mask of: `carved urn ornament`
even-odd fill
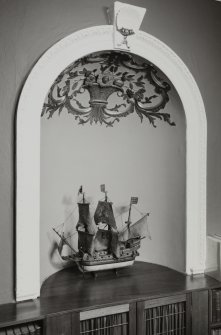
[[[82,125],[87,123],[91,124],[96,123],[104,124],[107,126],[112,126],[122,118],[134,113],[143,121],[144,117],[148,119],[151,125],[155,126],[155,120],[163,120],[172,126],[176,124],[170,120],[170,114],[161,111],[165,106],[169,100],[168,93],[170,89],[170,85],[158,76],[158,69],[152,64],[141,58],[125,52],[119,51],[107,51],[89,55],[82,58],[73,63],[60,74],[55,81],[52,86],[45,101],[41,115],[50,118],[57,112],[60,114],[65,111],[73,115],[78,123]]]

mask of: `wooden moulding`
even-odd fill
[[[150,308],[172,304],[186,301],[186,294],[184,294],[180,295],[172,296],[160,298],[152,300],[146,300],[145,303],[145,309]]]
[[[101,308],[93,310],[85,311],[84,311],[80,313],[80,321],[81,321],[94,318],[99,317],[107,316],[121,313],[128,312],[129,310],[129,304],[122,304],[124,305],[120,305],[114,306]]]

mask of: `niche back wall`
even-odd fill
[[[146,118],[141,123],[139,118],[134,114],[122,119],[112,127],[96,124],[79,125],[72,115],[62,111],[59,117],[58,113],[48,120],[45,116],[41,120],[41,215],[40,223],[41,259],[41,282],[64,266],[55,247],[56,238],[51,227],[55,227],[66,221],[70,227],[75,224],[78,217],[77,208],[77,195],[79,187],[83,185],[88,199],[91,203],[92,213],[97,201],[103,198],[103,194],[99,190],[100,184],[105,183],[109,197],[116,208],[116,216],[118,206],[127,206],[131,196],[139,196],[138,208],[142,212],[150,212],[149,221],[149,229],[152,240],[147,238],[142,241],[139,259],[144,261],[158,263],[175,269],[179,271],[185,271],[185,193],[186,173],[185,166],[186,162],[185,145],[185,116],[181,102],[176,91],[171,85],[172,89],[169,93],[170,100],[163,111],[171,114],[171,120],[176,123],[176,127],[171,127],[166,123],[156,121],[156,128],[152,127]]]

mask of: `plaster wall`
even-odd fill
[[[126,213],[131,196],[139,196],[139,202],[132,211],[132,221],[140,218],[138,210],[143,213],[150,212],[149,223],[149,229],[151,240],[147,238],[142,241],[138,259],[163,265],[185,272],[185,222],[186,204],[185,199],[186,189],[186,176],[185,114],[178,95],[173,86],[169,94],[170,100],[163,111],[171,114],[171,120],[175,122],[176,126],[172,127],[161,121],[156,121],[156,128],[152,127],[146,118],[141,123],[139,118],[134,114],[122,119],[112,127],[106,128],[105,125],[93,124],[79,125],[72,115],[64,111],[50,119],[41,118],[41,186],[40,199],[41,203],[40,226],[40,245],[41,255],[40,259],[41,281],[64,266],[56,249],[56,237],[52,229],[65,221],[65,233],[69,235],[74,233],[78,218],[77,201],[78,188],[83,184],[86,197],[91,205],[91,215],[95,210],[97,201],[103,199],[104,195],[100,191],[100,184],[105,183],[108,194],[112,202],[119,230],[123,228],[127,219],[128,212]],[[77,250],[77,234],[71,238]],[[87,106],[87,98],[82,104]],[[162,74],[158,73],[161,78]]]
[[[14,265],[13,257],[14,229],[14,158],[15,154],[14,145],[14,124],[16,103],[24,81],[37,59],[52,45],[60,39],[77,30],[101,24],[106,24],[104,7],[112,4],[113,0],[84,0],[80,1],[72,0],[38,0],[0,0],[0,7],[0,86],[0,114],[1,118],[0,127],[0,211],[1,215],[0,236],[0,303],[5,303],[13,301],[13,287]],[[220,65],[221,47],[221,3],[210,0],[189,0],[183,1],[179,0],[157,1],[145,0],[131,1],[126,2],[147,8],[147,13],[144,19],[141,29],[155,36],[170,46],[183,60],[189,68],[198,83],[206,107],[208,126],[208,167],[207,224],[209,233],[221,233],[221,209],[220,205],[221,193],[221,183],[220,172],[221,164],[220,149],[221,135],[219,127],[221,119],[219,108],[219,92],[221,69]]]

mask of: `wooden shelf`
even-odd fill
[[[87,274],[84,279],[82,275],[75,267],[65,269],[54,274],[45,281],[41,289],[41,294],[40,298],[33,301],[0,305],[0,327],[4,327],[17,324],[31,321],[42,320],[49,316],[53,316],[59,313],[77,313],[88,310],[124,304],[131,304],[158,298],[175,296],[179,294],[185,294],[197,291],[208,290],[221,287],[221,283],[214,279],[205,275],[189,276],[159,265],[141,262],[135,262],[134,266],[130,268],[121,269],[117,277],[112,271],[100,273],[96,279],[91,275]]]

